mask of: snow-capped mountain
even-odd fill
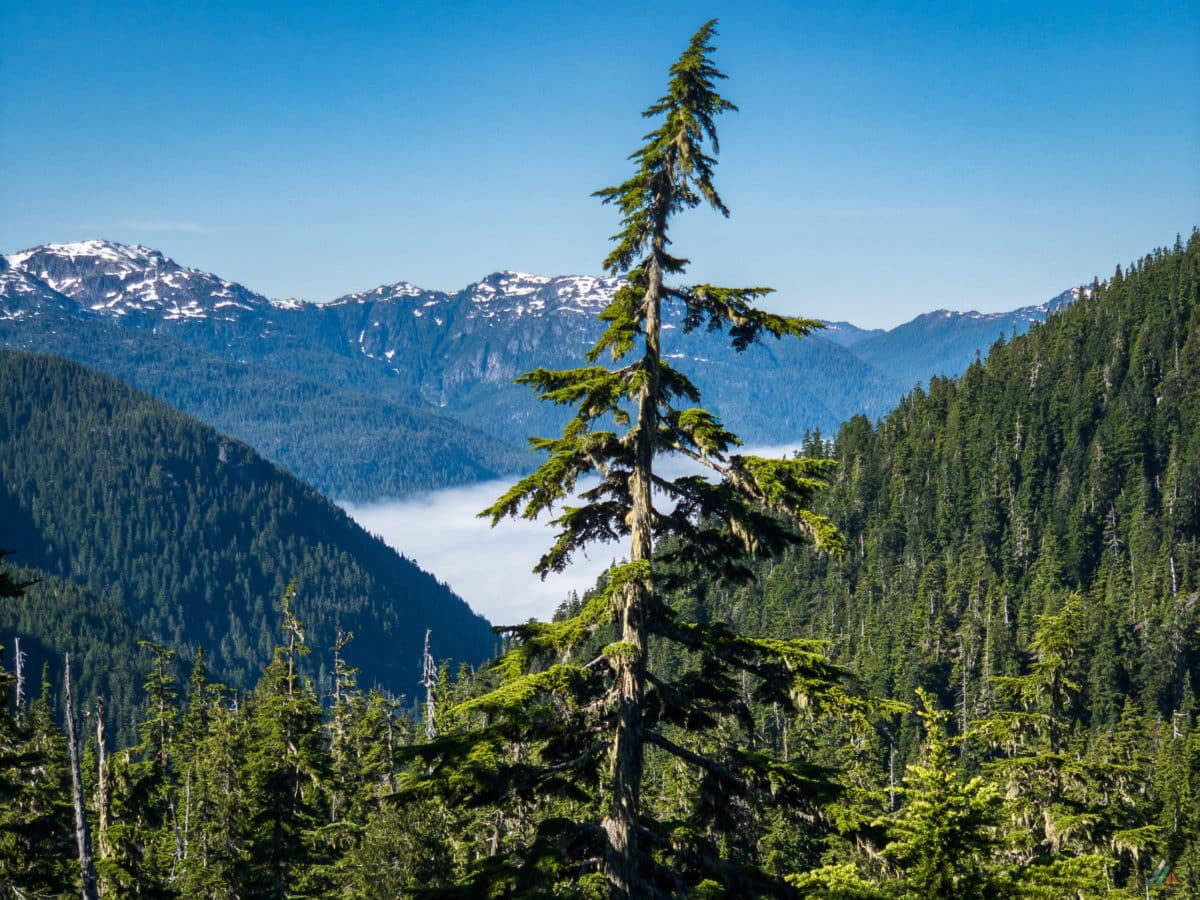
[[[382,285],[370,290],[344,296],[330,302],[330,306],[355,304],[360,305],[370,302],[395,302],[413,298],[425,298],[438,292],[429,292],[407,282],[399,282],[391,285]],[[446,295],[436,294],[442,297]]]
[[[325,309],[373,304],[397,304],[415,318],[428,316],[447,321],[445,314],[453,306],[466,304],[467,317],[488,319],[534,317],[567,313],[593,316],[608,303],[619,284],[619,279],[588,276],[553,277],[508,271],[494,273],[454,294],[426,290],[405,281],[343,296],[325,304]]]
[[[594,317],[609,301],[621,283],[618,279],[587,276],[549,277],[509,271],[496,273],[464,290],[464,298],[472,304],[469,314],[471,318],[523,317],[527,315],[538,316],[557,314],[575,314]]]
[[[181,266],[157,250],[138,245],[126,245],[100,240],[90,240],[76,243],[50,244],[8,256],[8,262],[12,269],[75,301],[83,308],[105,317],[150,316],[163,321],[216,318],[234,321],[239,314],[270,309],[266,298],[239,285],[198,270]]]
[[[512,379],[534,365],[567,365],[578,359],[580,351],[599,334],[597,314],[607,304],[620,283],[616,279],[585,276],[552,277],[507,271],[490,275],[452,294],[424,290],[405,281],[347,295],[313,310],[313,314],[325,322],[321,331],[335,336],[367,358],[385,364],[401,379],[410,379],[413,390],[430,406],[474,413],[461,403],[485,384],[509,393]],[[529,416],[515,402],[507,412],[520,420]]]
[[[337,493],[337,479],[326,477],[345,463],[329,461],[320,472],[302,471],[310,456],[303,441],[317,441],[327,450],[345,443],[358,425],[302,412],[303,428],[289,429],[279,411],[267,441],[264,422],[277,407],[295,418],[303,397],[344,397],[337,402],[365,409],[395,404],[430,434],[442,427],[431,418],[448,414],[507,440],[555,432],[567,413],[550,405],[534,403],[528,389],[511,384],[516,376],[535,367],[575,366],[604,327],[596,317],[619,287],[618,279],[589,276],[548,276],[508,271],[494,273],[454,293],[431,291],[406,282],[383,285],[320,304],[294,300],[274,301],[237,283],[179,264],[151,248],[99,241],[41,246],[0,259],[0,343],[67,355],[132,381],[202,417],[216,408],[220,426],[286,460],[303,476]],[[665,311],[664,353],[696,378],[708,404],[747,440],[761,444],[793,440],[815,426],[828,433],[853,414],[882,415],[916,382],[936,373],[956,375],[999,337],[1025,330],[1075,295],[1069,291],[1042,305],[996,314],[936,311],[886,332],[839,322],[801,342],[767,340],[739,355],[721,335],[700,330],[680,341],[677,312]],[[277,383],[279,394],[274,405],[250,391],[207,406],[198,400],[241,378]],[[443,443],[431,442],[425,473],[439,470],[436,453],[451,453]],[[379,464],[377,459],[354,460],[361,475]],[[221,370],[207,383],[191,369]],[[463,464],[458,473],[485,472],[488,466]],[[448,418],[450,432],[464,426]]]

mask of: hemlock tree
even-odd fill
[[[624,282],[600,317],[608,326],[579,369],[531,371],[520,378],[548,401],[576,410],[559,437],[530,439],[549,459],[481,514],[497,521],[556,510],[557,540],[534,568],[542,575],[568,567],[573,554],[592,542],[629,540],[629,560],[610,569],[605,585],[568,618],[507,628],[511,649],[492,666],[496,689],[459,706],[459,714],[477,717],[478,729],[442,736],[409,752],[422,763],[406,788],[410,797],[437,793],[459,804],[496,807],[496,825],[468,888],[505,896],[546,893],[643,897],[740,884],[744,892],[770,893],[781,888],[737,848],[737,829],[752,819],[763,792],[782,804],[804,805],[827,783],[823,773],[799,760],[782,762],[757,749],[747,678],[757,685],[753,699],[766,705],[833,702],[840,676],[816,642],[740,637],[722,625],[685,621],[667,602],[699,584],[750,578],[747,559],[807,536],[823,549],[840,554],[842,538],[830,521],[807,508],[832,461],[761,458],[732,452],[741,442],[705,409],[692,382],[664,359],[661,341],[665,308],[677,308],[683,333],[700,328],[727,331],[737,351],[763,336],[804,336],[821,323],[767,313],[752,305],[770,289],[669,285],[689,261],[670,252],[669,224],[676,214],[704,203],[728,215],[712,181],[718,148],[715,118],[735,106],[715,91],[721,74],[710,61],[715,20],[702,26],[671,70],[667,93],[642,114],[659,123],[632,157],[637,169],[629,179],[596,195],[622,212],[622,227],[604,267]],[[657,822],[645,810],[642,793],[647,751],[690,768],[697,790],[685,815]],[[652,640],[679,643],[695,666],[673,680],[647,667]],[[664,478],[655,461],[666,454],[685,457],[706,473]]]
[[[920,703],[918,713],[927,730],[927,752],[925,762],[910,764],[904,780],[905,806],[889,820],[891,840],[882,852],[904,875],[896,895],[913,900],[932,897],[969,900],[1005,896],[1005,883],[993,860],[1000,837],[1002,797],[996,785],[979,776],[967,779],[953,757],[953,750],[968,737],[949,738],[945,729],[950,713],[935,708],[927,692],[918,688]]]

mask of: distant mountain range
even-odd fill
[[[978,355],[985,356],[996,339],[1026,333],[1032,325],[1043,322],[1049,314],[1077,299],[1081,289],[1074,288],[1061,293],[1045,303],[997,313],[961,312],[938,310],[920,315],[908,322],[887,331],[860,332],[862,336],[845,344],[855,355],[872,366],[888,371],[907,391],[917,384],[927,385],[931,376],[940,375],[953,377],[961,374]]]
[[[618,285],[614,279],[588,276],[551,277],[511,272],[495,273],[455,293],[428,291],[402,281],[320,304],[291,300],[275,301],[217,276],[179,265],[156,250],[101,241],[44,245],[0,259],[0,345],[56,353],[105,370],[246,442],[332,496],[361,502],[511,472],[534,462],[522,448],[526,436],[556,431],[564,412],[534,403],[528,391],[510,382],[528,368],[575,366],[600,329],[596,316]],[[802,341],[769,341],[736,355],[719,335],[696,333],[677,343],[678,319],[668,319],[667,355],[687,359],[708,405],[750,444],[793,442],[812,428],[828,434],[856,412],[878,418],[915,384],[935,374],[958,375],[998,338],[1024,332],[1074,295],[1067,291],[1047,303],[996,314],[933,311],[887,332],[839,322]]]

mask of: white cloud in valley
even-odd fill
[[[341,504],[356,522],[447,584],[477,611],[496,624],[514,624],[533,618],[547,620],[572,590],[582,595],[614,560],[624,559],[628,549],[624,543],[596,544],[577,557],[565,573],[550,575],[543,581],[530,570],[552,543],[555,533],[546,515],[536,521],[505,519],[494,529],[476,514],[496,500],[511,484],[513,479],[500,479],[426,493],[402,500],[360,505]],[[796,445],[747,449],[746,453],[777,457],[790,454]],[[693,469],[676,460],[668,460],[657,469],[668,478]]]
[[[494,528],[476,514],[496,500],[512,483],[507,480],[496,480],[436,491],[404,500],[357,506],[343,503],[344,508],[358,523],[447,584],[477,611],[496,624],[514,624],[533,618],[547,620],[572,589],[582,594],[624,549],[619,544],[595,545],[586,556],[579,556],[564,574],[548,576],[544,581],[530,571],[554,539],[547,516],[534,522],[507,519]]]

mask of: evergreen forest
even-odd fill
[[[276,352],[295,361],[292,370],[255,359],[239,343],[220,353],[148,327],[135,330],[72,311],[0,322],[0,342],[10,347],[65,357],[113,376],[254,447],[256,451],[333,499],[362,502],[405,495],[419,490],[499,476],[525,464],[526,457],[516,436],[506,439],[417,407],[388,379],[327,356],[289,344]]]
[[[821,898],[831,900],[1138,898],[1200,896],[1200,229],[1121,268],[1026,334],[1000,343],[958,379],[932,378],[876,423],[860,416],[783,459],[748,454],[660,344],[664,310],[674,309],[684,330],[722,333],[734,351],[803,338],[821,324],[760,309],[767,288],[685,283],[688,262],[668,236],[676,215],[730,214],[716,186],[717,119],[730,110],[707,22],[675,62],[626,180],[596,193],[621,220],[604,268],[624,283],[602,315],[603,333],[575,368],[537,368],[518,379],[566,419],[559,434],[530,440],[541,463],[481,513],[493,521],[553,511],[553,535],[536,571],[559,571],[595,542],[619,542],[625,554],[588,593],[564,601],[551,620],[495,628],[501,651],[485,664],[470,619],[430,625],[433,580],[392,560],[325,502],[242,447],[107,378],[56,358],[0,354],[3,511],[2,628],[25,636],[5,649],[0,695],[0,896],[169,897]],[[369,564],[412,586],[402,637]],[[395,697],[386,679],[419,658],[420,697]],[[664,475],[666,457],[687,458],[704,474]],[[213,614],[238,620],[221,641],[207,628]],[[463,648],[440,649],[457,629]],[[114,515],[74,521],[97,507]]]
[[[234,688],[250,689],[274,644],[279,619],[278,600],[291,582],[297,586],[296,604],[319,647],[331,646],[339,629],[357,633],[365,683],[400,693],[416,682],[425,630],[435,629],[441,654],[476,665],[493,655],[495,644],[487,623],[441,583],[355,524],[342,510],[246,446],[105,375],[58,358],[0,349],[0,545],[30,585],[24,598],[0,606],[0,634],[21,636],[35,670],[48,661],[58,679],[63,652],[72,651],[84,666],[80,674],[80,697],[108,696],[111,720],[125,737],[133,736],[145,658],[136,648],[140,638],[174,649],[185,671],[200,646],[207,651],[210,670]],[[332,678],[331,660],[320,658],[304,670],[323,686]]]

